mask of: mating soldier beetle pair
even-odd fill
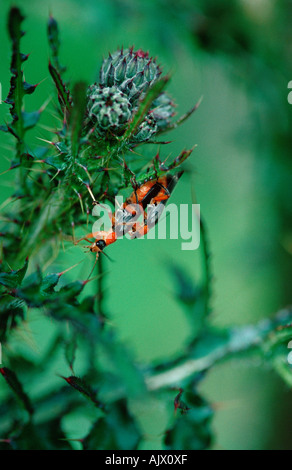
[[[184,171],[180,171],[173,175],[167,174],[152,180],[146,182],[134,188],[134,190],[121,207],[114,214],[110,216],[112,225],[110,231],[101,231],[89,234],[76,242],[87,241],[92,244],[88,247],[90,251],[96,254],[96,259],[105,248],[115,242],[127,232],[133,238],[139,238],[147,234],[150,229],[156,225],[162,212],[164,206],[170,197],[175,186],[182,175]],[[143,215],[143,222],[136,222],[137,218]],[[93,243],[89,242],[92,238],[96,239]],[[94,199],[94,205],[98,203]],[[94,196],[90,190],[91,195]]]
[[[154,227],[157,223],[165,205],[168,201],[176,185],[184,171],[177,171],[174,175],[169,172],[175,169],[189,157],[193,149],[184,151],[175,159],[171,165],[167,167],[160,160],[158,153],[154,159],[154,173],[152,178],[146,179],[139,184],[135,181],[135,176],[132,181],[133,191],[131,195],[127,198],[125,202],[113,215],[109,215],[111,220],[111,229],[108,231],[100,231],[95,233],[91,233],[76,242],[86,241],[90,243],[88,247],[90,251],[96,254],[96,260],[104,249],[115,242],[125,234],[128,233],[131,238],[139,238],[147,234],[150,229]],[[98,204],[90,188],[88,187],[90,193],[94,204]],[[143,222],[136,222],[137,219],[143,215]],[[127,167],[125,163],[125,169],[134,175]],[[158,177],[158,170],[164,173]],[[95,239],[93,244],[90,239]]]

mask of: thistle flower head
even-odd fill
[[[132,113],[132,106],[125,94],[115,86],[109,87],[104,87],[95,84],[89,87],[88,94],[88,101],[87,110],[89,119],[92,125],[95,125],[97,132],[101,135],[108,131],[112,131],[116,134],[120,134],[131,117]]]
[[[102,65],[100,73],[100,81],[101,85],[109,87],[112,86],[116,86],[126,94],[132,103],[136,103],[143,93],[158,79],[161,74],[161,71],[154,58],[149,58],[148,52],[141,51],[141,49],[135,52],[132,48],[124,50],[122,49],[115,52],[105,59]]]
[[[149,54],[141,50],[135,51],[131,48],[118,50],[105,59],[100,70],[100,83],[89,86],[87,112],[88,124],[96,130],[94,135],[99,137],[104,136],[108,139],[113,135],[118,137],[124,134],[127,124],[132,120],[148,90],[159,78],[161,71],[155,60],[149,57]],[[171,118],[174,114],[174,103],[164,91],[153,102],[145,118],[131,136],[128,142],[136,144],[148,141],[159,131],[166,129],[171,122]]]

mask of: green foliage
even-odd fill
[[[99,408],[104,408],[104,404],[97,400],[96,393],[96,392],[81,379],[77,377],[71,376],[63,379],[68,383],[68,384],[82,394],[87,398],[96,406]]]
[[[178,170],[194,150],[184,150],[169,163],[158,154],[152,159],[142,156],[137,165],[132,150],[144,142],[156,142],[159,135],[180,125],[198,108],[198,104],[174,123],[174,103],[165,91],[170,76],[161,76],[161,69],[142,51],[118,51],[105,60],[101,68],[100,83],[89,86],[82,82],[73,85],[64,79],[65,69],[59,61],[60,40],[57,21],[51,16],[48,22],[48,35],[51,54],[49,70],[56,91],[58,123],[49,141],[42,147],[32,150],[26,142],[26,132],[38,125],[42,110],[27,113],[23,108],[23,96],[33,93],[36,87],[24,82],[22,66],[27,57],[20,52],[23,16],[18,8],[11,8],[8,22],[9,34],[12,42],[11,85],[6,103],[10,105],[12,123],[1,126],[2,130],[11,134],[16,141],[15,155],[11,159],[11,168],[15,173],[15,191],[8,208],[4,206],[1,222],[0,339],[5,348],[4,362],[9,366],[0,369],[1,379],[7,386],[0,409],[0,449],[32,450],[71,449],[71,441],[65,430],[64,420],[78,411],[90,417],[91,430],[84,438],[77,428],[75,438],[85,450],[137,450],[146,438],[134,412],[136,402],[149,403],[154,396],[166,406],[170,424],[164,433],[163,444],[165,450],[209,449],[214,439],[212,428],[213,408],[198,392],[200,382],[208,371],[221,361],[255,356],[276,371],[287,383],[291,384],[291,367],[287,361],[287,345],[291,337],[292,313],[289,309],[264,322],[239,328],[214,329],[211,317],[212,273],[208,240],[205,225],[201,219],[202,279],[194,282],[178,264],[169,268],[175,280],[173,291],[189,322],[189,337],[179,355],[168,361],[143,367],[136,363],[127,347],[120,341],[105,309],[104,271],[101,257],[97,262],[97,278],[67,281],[65,269],[62,273],[47,273],[47,267],[62,244],[75,249],[72,225],[77,230],[87,230],[87,222],[92,204],[90,191],[96,199],[111,203],[120,190],[132,190],[146,181],[154,180],[167,172]],[[31,312],[48,320],[54,328],[54,336],[47,352],[43,350],[36,361],[14,352],[13,341],[28,325],[28,317]],[[57,356],[63,356],[66,374],[56,376],[47,363]],[[39,384],[44,377],[57,383],[55,387],[40,391]],[[117,115],[117,109],[126,103],[130,106]],[[80,370],[79,356],[83,356],[84,369]],[[179,391],[173,402],[172,396],[174,388]]]
[[[16,271],[12,271],[7,273],[5,272],[1,272],[0,275],[0,284],[7,288],[12,289],[14,289],[21,285],[21,283],[23,280],[27,271],[28,263],[28,258],[25,262],[24,266],[20,269]]]
[[[58,98],[63,111],[68,113],[69,114],[71,110],[72,106],[72,98],[71,98],[69,89],[66,86],[62,79],[59,71],[50,63],[49,64],[49,71],[55,84],[56,88],[58,92]]]
[[[54,68],[61,74],[61,73],[65,72],[66,68],[60,65],[59,58],[60,41],[59,34],[59,30],[57,21],[51,16],[50,17],[48,23],[48,38],[52,56],[51,57]]]
[[[47,419],[49,420],[44,424],[34,424],[32,420],[25,423],[16,422],[8,433],[7,438],[0,442],[0,450],[26,450],[30,449],[35,450],[49,450],[53,449],[58,450],[73,450],[69,442],[67,442],[66,437],[61,428],[60,418]]]
[[[26,393],[24,391],[22,386],[17,377],[15,373],[7,368],[1,368],[0,371],[1,374],[4,378],[9,386],[21,403],[26,410],[31,416],[33,413],[33,408],[31,404],[30,400]]]
[[[9,93],[5,103],[10,104],[10,113],[13,121],[8,125],[0,127],[1,129],[10,132],[17,140],[17,161],[21,161],[24,156],[24,144],[23,140],[26,131],[34,126],[39,120],[40,113],[36,113],[32,114],[23,112],[23,102],[24,96],[32,94],[36,90],[36,85],[32,85],[26,82],[23,78],[22,64],[28,59],[28,55],[23,54],[20,49],[20,44],[23,34],[21,27],[24,18],[18,8],[11,8],[8,24],[8,29],[12,45],[11,74],[12,74]]]
[[[179,398],[180,402],[175,401],[175,411],[180,410],[180,414],[175,417],[175,421],[172,428],[167,431],[164,441],[167,449],[172,450],[204,450],[211,447],[212,439],[211,421],[213,416],[213,411],[206,401],[199,396],[194,390],[188,397],[188,406],[184,403]]]
[[[114,404],[107,415],[98,419],[98,420],[93,426],[90,432],[82,442],[84,450],[127,450],[129,449],[136,450],[142,437],[139,429],[134,419],[129,412],[126,400],[122,399]]]

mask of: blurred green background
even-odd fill
[[[23,51],[32,55],[25,66],[25,76],[30,83],[41,82],[36,93],[27,99],[27,109],[36,109],[51,95],[53,90],[47,67],[49,54],[46,33],[46,23],[50,11],[59,22],[62,42],[61,59],[68,67],[67,76],[72,82],[82,79],[89,84],[95,81],[103,56],[123,45],[149,50],[151,55],[157,56],[165,71],[173,73],[169,91],[178,105],[177,112],[182,114],[203,95],[203,101],[198,111],[180,128],[171,134],[172,144],[161,149],[162,154],[175,156],[183,149],[198,145],[191,158],[192,178],[186,173],[171,200],[176,203],[191,203],[191,188],[193,183],[209,232],[214,276],[213,323],[218,326],[252,323],[271,315],[291,302],[292,211],[291,206],[291,122],[292,110],[287,101],[287,86],[292,77],[291,57],[292,39],[289,21],[292,11],[292,1],[259,0],[105,0],[27,0],[12,3],[20,6],[26,16]],[[111,247],[110,255],[116,262],[107,264],[108,312],[121,337],[129,344],[141,363],[171,357],[179,351],[188,336],[188,322],[174,297],[169,265],[172,260],[178,263],[196,279],[200,276],[200,252],[181,251],[181,240],[130,241],[123,240]],[[217,409],[214,425],[218,449],[292,449],[291,393],[274,374],[259,364],[234,362],[219,366],[209,374],[201,389]],[[31,328],[33,339],[28,348],[26,332],[16,338],[16,347],[25,354],[36,354],[48,347],[54,333],[50,321],[32,317]],[[1,0],[0,41],[1,46],[0,79],[2,86],[2,100],[6,97],[9,87],[10,46],[6,30],[6,18],[11,1]],[[164,429],[163,410],[159,414],[151,402],[141,418],[149,438],[144,448],[159,448],[159,433]],[[81,248],[71,247],[65,254],[61,253],[51,271],[62,271],[85,257]],[[9,138],[4,134],[0,136],[1,152],[0,168],[3,172],[9,165]],[[31,136],[31,143],[37,145],[36,137],[49,138],[46,127],[53,122],[49,110],[42,117],[43,128]],[[1,203],[12,193],[12,174],[8,173],[1,181]],[[80,265],[67,276],[85,278],[84,266]],[[75,422],[67,425],[80,428],[87,425],[80,416],[76,416]],[[61,361],[52,365],[53,373],[63,373]],[[0,107],[1,122],[8,116],[6,107],[3,103]],[[141,147],[141,152],[153,155],[157,148]],[[92,263],[88,257],[85,264]]]

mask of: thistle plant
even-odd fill
[[[292,384],[291,367],[287,361],[287,346],[292,334],[292,313],[290,308],[259,324],[221,330],[214,328],[212,321],[212,265],[205,224],[201,218],[201,243],[203,278],[196,282],[183,271],[179,263],[171,268],[177,300],[188,316],[190,323],[190,339],[178,356],[160,364],[137,365],[133,355],[119,338],[105,311],[104,273],[102,256],[97,260],[97,277],[78,279],[65,283],[67,266],[60,272],[51,272],[60,245],[75,247],[72,226],[86,229],[92,206],[91,192],[97,200],[112,203],[116,195],[123,189],[131,190],[147,180],[155,179],[180,167],[192,153],[192,149],[183,151],[170,163],[163,161],[159,154],[149,161],[145,158],[139,169],[133,158],[133,149],[148,143],[162,143],[158,136],[177,127],[197,109],[198,104],[178,120],[174,119],[174,102],[165,90],[170,79],[146,52],[131,48],[114,52],[102,63],[99,80],[91,85],[80,82],[72,86],[64,79],[65,69],[59,61],[60,40],[57,22],[51,17],[48,22],[48,35],[51,54],[49,70],[55,90],[58,127],[44,145],[32,148],[27,142],[27,132],[38,125],[45,106],[33,112],[25,112],[24,96],[40,91],[41,86],[31,85],[24,80],[23,67],[29,56],[22,52],[21,45],[23,16],[18,8],[11,8],[8,21],[8,29],[12,44],[11,82],[6,104],[10,107],[11,120],[0,127],[15,144],[9,171],[15,178],[13,195],[1,206],[0,339],[2,347],[0,426],[0,449],[33,450],[73,449],[74,445],[64,430],[63,420],[78,411],[90,416],[93,425],[87,435],[79,435],[77,428],[75,437],[82,449],[128,450],[139,449],[146,437],[134,407],[135,401],[147,403],[154,398],[167,408],[169,423],[161,442],[162,449],[209,449],[214,441],[211,422],[215,409],[198,392],[200,383],[211,368],[220,361],[255,356],[280,374],[288,384]],[[42,351],[37,361],[14,354],[16,333],[29,326],[31,310],[40,318],[49,318],[54,326],[54,341],[49,351]],[[62,354],[69,374],[56,377],[47,366],[49,359]],[[76,358],[81,354],[86,358],[82,374],[78,370]],[[40,379],[55,383],[44,391],[38,387]]]
[[[100,73],[100,82],[102,86],[116,86],[127,94],[131,102],[135,103],[140,97],[144,95],[148,88],[156,82],[162,73],[161,69],[151,57],[149,60],[149,53],[141,50],[141,49],[135,52],[133,47],[124,51],[123,49],[117,51],[112,55],[110,54],[108,58],[103,61]]]
[[[145,96],[148,89],[158,81],[162,73],[161,69],[151,57],[149,60],[149,54],[139,50],[135,52],[132,48],[125,50],[121,49],[104,60],[100,72],[100,82],[89,87],[88,124],[96,127],[95,133],[108,139],[114,136],[122,135],[133,115],[137,113],[139,105]],[[175,115],[174,104],[169,96],[164,91],[153,97],[149,108],[140,124],[129,137],[129,144],[146,142],[160,131],[166,130],[171,125],[171,118]]]

